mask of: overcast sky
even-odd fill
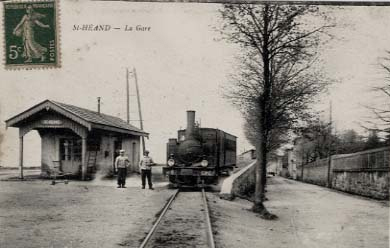
[[[238,50],[234,45],[227,44],[213,28],[219,21],[218,4],[142,3],[70,1],[61,1],[60,31],[61,37],[61,55],[62,65],[61,69],[7,71],[0,67],[0,130],[5,135],[0,147],[3,154],[0,158],[0,166],[16,166],[18,151],[17,129],[11,128],[5,130],[4,120],[46,99],[54,100],[96,110],[96,97],[102,97],[102,112],[126,119],[125,72],[126,68],[136,68],[140,87],[145,130],[150,133],[150,138],[147,142],[147,147],[157,162],[164,162],[166,153],[165,149],[168,138],[175,137],[177,129],[186,125],[186,110],[196,110],[196,117],[203,127],[219,128],[239,137],[239,152],[251,148],[243,136],[242,121],[239,111],[233,108],[227,100],[222,97],[222,87],[228,81]],[[329,99],[333,100],[334,111],[333,115],[338,129],[356,128],[358,123],[368,112],[360,105],[366,105],[379,100],[369,90],[371,86],[383,83],[383,77],[378,68],[378,57],[383,56],[386,49],[390,49],[390,7],[346,7],[341,10],[334,10],[335,20],[345,25],[334,30],[334,35],[338,38],[321,50],[321,57],[326,73],[341,82],[331,89],[330,95],[318,99],[325,104],[318,108],[327,111]],[[149,32],[126,32],[118,30],[107,32],[93,32],[73,31],[73,26],[79,24],[107,24],[113,27],[134,26],[139,25],[151,27]],[[25,137],[25,163],[29,166],[36,166],[40,164],[40,139],[36,133],[32,132]],[[136,97],[131,97],[131,119],[138,120]],[[0,32],[0,47],[3,47],[4,34]],[[136,120],[131,124],[138,125]]]

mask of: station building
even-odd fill
[[[6,127],[12,127],[19,128],[19,161],[20,177],[23,178],[23,138],[30,130],[37,130],[41,138],[41,166],[42,174],[50,176],[55,168],[64,174],[80,176],[84,180],[97,171],[112,171],[114,161],[120,150],[124,149],[130,161],[131,165],[130,171],[138,171],[138,164],[140,157],[140,140],[141,136],[148,137],[148,134],[140,129],[129,124],[120,118],[93,111],[75,106],[50,100],[46,100],[11,118],[6,121]]]

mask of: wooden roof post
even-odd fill
[[[86,137],[82,137],[82,180],[86,180],[87,167],[86,154],[87,146]]]
[[[23,136],[20,131],[19,138],[19,175],[20,179],[24,179],[23,172]]]

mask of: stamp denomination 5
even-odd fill
[[[4,15],[5,59],[5,65],[7,69],[25,68],[30,69],[35,68],[60,67],[57,28],[57,22],[57,6],[55,0],[43,0],[41,1],[9,2],[4,3]]]

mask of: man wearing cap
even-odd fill
[[[124,155],[125,151],[124,150],[120,150],[120,155],[116,158],[115,163],[115,167],[118,171],[118,178],[117,176],[118,183],[118,187],[116,188],[126,188],[125,186],[127,173],[127,169],[129,165],[129,161],[128,157]]]
[[[141,173],[142,185],[142,189],[146,188],[145,187],[146,181],[145,179],[147,178],[149,187],[149,189],[153,190],[151,178],[151,166],[155,165],[152,158],[150,157],[149,156],[149,151],[145,150],[144,155],[144,156],[140,161],[139,165]]]

